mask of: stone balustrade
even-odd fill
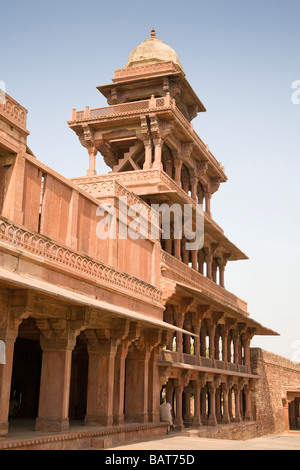
[[[178,367],[181,363],[182,366],[190,366],[205,369],[212,369],[212,371],[227,371],[227,373],[248,374],[252,374],[251,369],[249,366],[214,359],[185,353],[181,353],[176,351],[163,350],[160,355],[158,359],[159,363],[173,364]]]
[[[26,130],[27,116],[27,110],[8,95],[1,91],[0,106],[0,116],[8,119],[18,127],[22,129],[22,130]]]

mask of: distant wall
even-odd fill
[[[285,407],[288,405],[285,402],[288,390],[300,389],[300,364],[296,364],[288,359],[258,348],[251,348],[251,365],[253,372],[262,377],[257,382],[253,402],[254,413],[256,417],[258,434],[263,435],[284,432],[286,428],[285,415]]]

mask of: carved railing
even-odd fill
[[[226,361],[215,360],[211,358],[187,354],[185,353],[181,354],[175,351],[163,350],[160,355],[158,360],[159,362],[174,363],[177,367],[179,363],[180,364],[201,367],[206,368],[210,368],[214,370],[222,370],[231,372],[248,374],[251,373],[251,368],[244,365],[231,363]]]
[[[114,117],[127,115],[151,111],[157,109],[173,108],[175,104],[174,100],[169,96],[158,98],[153,98],[146,100],[137,101],[133,102],[113,105],[107,107],[95,108],[90,109],[88,106],[85,110],[79,111],[73,110],[72,115],[72,121],[88,120],[99,119],[105,119],[108,117]]]
[[[16,125],[23,130],[26,130],[27,116],[27,110],[18,103],[12,98],[1,90],[0,103],[0,116],[6,117],[10,121]]]
[[[206,277],[166,252],[162,252],[162,264],[164,268],[170,271],[181,281],[196,288],[213,297],[225,306],[228,306],[237,311],[248,316],[247,303]]]
[[[162,299],[162,293],[154,287],[141,281],[136,278],[115,269],[100,262],[87,257],[77,252],[53,242],[48,238],[36,233],[28,231],[0,217],[0,241],[39,257],[46,261],[54,264],[62,269],[66,272],[88,276],[91,282],[98,282],[112,289],[129,293],[152,302],[161,303]]]

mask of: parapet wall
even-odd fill
[[[251,348],[251,365],[253,372],[262,377],[257,382],[254,397],[253,405],[258,427],[257,426],[258,435],[263,435],[275,433],[281,433],[286,430],[286,426],[284,414],[284,407],[287,394],[287,391],[291,390],[300,389],[300,365],[293,362],[288,359],[258,348]]]

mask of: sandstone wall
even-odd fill
[[[288,359],[258,348],[251,348],[251,364],[253,372],[262,377],[257,382],[253,399],[254,417],[256,415],[258,435],[263,435],[275,433],[281,433],[285,431],[284,414],[283,399],[287,391],[295,388],[300,388],[300,364],[296,364]]]

